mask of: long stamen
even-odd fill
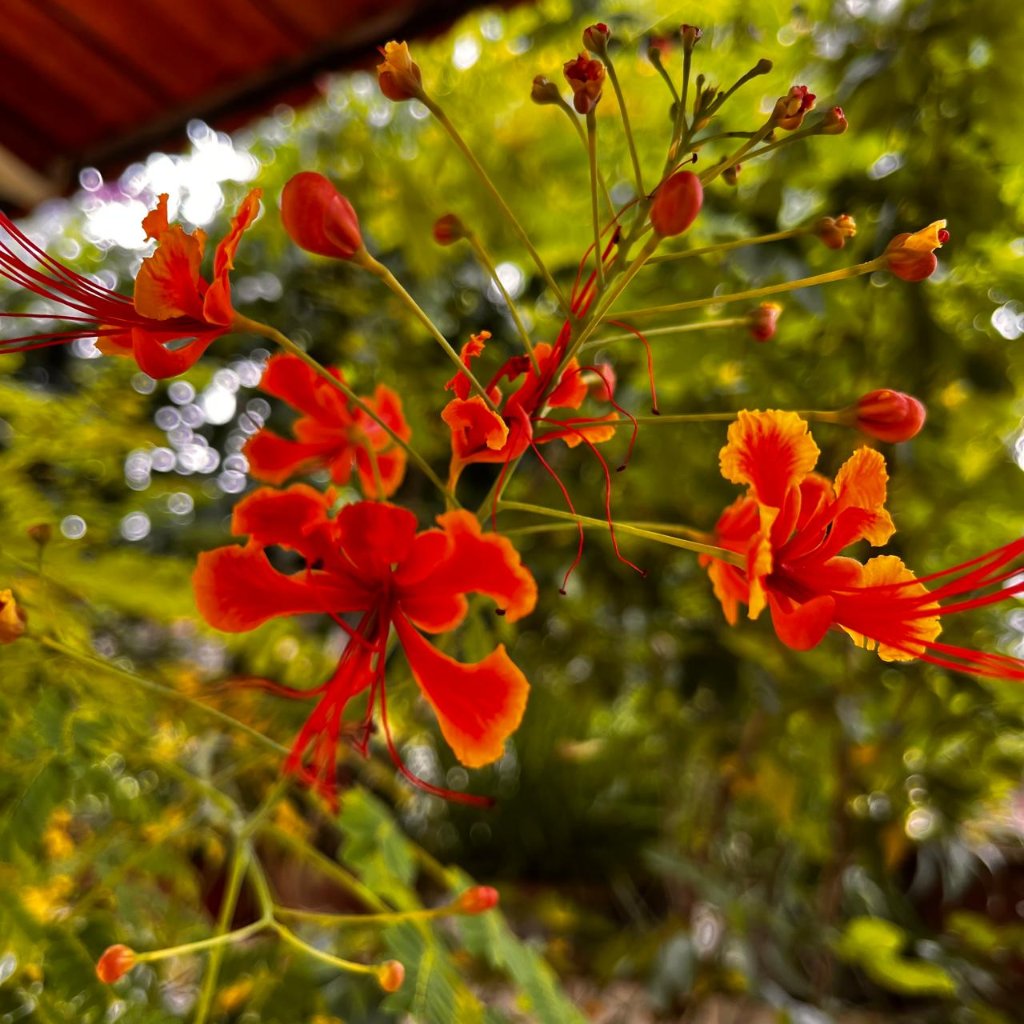
[[[609,324],[630,332],[641,341],[645,350],[652,404],[652,415],[660,415],[656,392],[652,352],[650,343],[643,333],[629,324],[618,320],[608,320]]]
[[[544,468],[556,483],[560,490],[572,515],[576,516],[576,511],[568,491],[558,475],[541,453],[537,444],[531,440],[530,447]],[[565,574],[560,591],[561,595],[566,595],[568,582],[570,577],[582,560],[584,545],[584,531],[582,523],[578,521],[578,543],[577,552],[574,560]]]

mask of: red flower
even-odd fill
[[[200,228],[188,236],[179,225],[167,224],[167,194],[160,195],[157,207],[142,220],[147,238],[157,240],[156,251],[144,261],[135,282],[134,301],[102,286],[62,265],[38,247],[2,213],[0,221],[11,241],[0,243],[0,274],[69,311],[58,317],[77,326],[57,332],[0,340],[0,354],[33,349],[86,337],[98,337],[98,348],[106,353],[133,357],[142,370],[155,378],[174,377],[191,367],[213,341],[234,328],[236,316],[230,301],[229,275],[241,236],[258,214],[260,189],[253,189],[241,203],[228,233],[215,250],[213,283],[208,283],[200,274],[206,235]],[[30,314],[0,313],[0,317],[24,317]],[[186,343],[172,349],[168,344],[181,341]]]
[[[357,729],[357,747],[365,752],[372,726],[370,717],[378,697],[385,741],[400,773],[421,788],[469,803],[481,799],[443,791],[414,776],[401,762],[391,736],[385,693],[386,644],[393,628],[423,695],[434,710],[445,738],[462,764],[475,768],[500,758],[505,740],[519,726],[530,687],[501,644],[478,664],[463,664],[434,648],[420,632],[444,633],[458,626],[468,613],[467,594],[480,592],[493,599],[511,622],[531,612],[536,601],[536,584],[508,539],[493,534],[483,535],[475,517],[461,509],[438,516],[440,528],[417,533],[414,514],[395,505],[363,501],[343,507],[334,519],[327,518],[333,495],[324,495],[302,484],[283,491],[260,489],[234,506],[232,532],[250,537],[245,547],[231,546],[200,554],[193,580],[198,609],[209,624],[230,632],[248,631],[276,616],[318,612],[331,616],[350,637],[333,676],[312,691],[279,690],[295,697],[321,696],[319,702],[300,731],[284,768],[297,774],[332,801],[336,799],[336,747],[344,731],[343,714],[350,699],[368,689],[367,712]],[[274,569],[265,552],[271,545],[292,549],[306,561],[306,570],[290,575]],[[358,615],[354,627],[345,620],[347,615]]]
[[[778,638],[789,647],[803,651],[817,645],[831,626],[842,628],[860,646],[873,650],[885,661],[925,660],[940,666],[972,674],[1024,680],[1024,660],[939,643],[940,616],[998,602],[1024,591],[1016,561],[1024,552],[1024,538],[953,568],[918,579],[895,555],[877,556],[862,563],[839,553],[858,539],[882,546],[895,530],[885,507],[887,473],[883,457],[871,448],[859,448],[841,468],[833,484],[812,471],[819,453],[805,423],[795,412],[741,412],[731,427],[720,457],[722,473],[729,481],[748,485],[748,493],[725,510],[716,526],[717,544],[745,556],[745,568],[702,555],[727,620],[734,625],[740,604],[747,605],[752,619],[768,606]]]
[[[601,99],[605,74],[605,68],[601,61],[590,57],[585,53],[581,53],[578,57],[564,64],[563,73],[573,92],[573,106],[579,114],[589,114]]]
[[[404,478],[406,454],[366,412],[350,403],[342,394],[296,356],[276,355],[269,362],[260,385],[262,390],[283,400],[303,414],[293,425],[294,440],[285,439],[266,429],[261,430],[249,440],[244,450],[253,477],[276,485],[297,474],[328,468],[335,484],[347,484],[355,467],[364,494],[369,497],[382,497],[392,495]],[[373,396],[363,400],[403,441],[411,436],[399,396],[388,387],[379,384]],[[330,372],[339,381],[344,380],[341,371],[332,368]]]

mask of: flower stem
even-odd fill
[[[881,257],[864,263],[814,276],[726,295],[714,295],[699,299],[656,307],[622,312],[616,314],[616,319],[631,319],[644,316],[677,312],[761,298],[767,296],[839,281],[876,271],[885,267],[885,260]]]
[[[701,554],[708,555],[741,567],[746,566],[745,557],[741,554],[712,545],[682,538],[623,523],[615,522],[615,529],[623,533]],[[520,511],[555,519],[579,524],[585,527],[608,530],[610,526],[606,520],[565,512],[531,504],[511,501],[499,501],[498,506],[500,511]]]
[[[625,100],[615,68],[610,55],[605,54],[605,65],[608,77],[615,93],[623,124],[623,128],[632,164],[638,196],[644,196],[646,192],[643,183],[642,174]]]
[[[644,331],[644,336],[649,339],[653,337],[687,333],[713,329],[723,329],[749,325],[748,317],[733,317],[686,324],[676,325]],[[636,340],[636,335],[628,332],[603,338],[592,339],[580,347],[586,349],[625,340]]]
[[[593,228],[594,236],[594,257],[596,269],[597,285],[598,292],[603,292],[605,284],[601,240],[601,227],[598,208],[598,173],[596,147],[597,133],[596,117],[593,108],[586,115],[587,123],[588,157],[590,172],[590,186]]]
[[[406,307],[428,330],[460,372],[464,374],[475,390],[494,412],[495,407],[483,385],[479,382],[469,367],[465,365],[457,352],[427,314],[386,266],[378,261],[363,249],[358,255],[359,265],[380,279],[402,302]]]
[[[724,252],[748,246],[767,243],[804,235],[810,233],[811,228],[805,227],[792,229],[704,246],[677,252],[667,253],[652,257],[647,264],[651,265],[716,253]]]
[[[148,952],[136,953],[135,960],[139,963],[155,962],[172,957],[190,955],[241,941],[267,928],[269,921],[262,918],[241,928],[221,933],[205,939]]]
[[[539,271],[567,316],[571,315],[571,308],[564,294],[557,284],[513,212],[509,207],[472,151],[440,106],[430,97],[424,94],[419,98],[439,122],[462,154],[529,253]]]
[[[444,905],[436,908],[424,908],[408,911],[400,911],[365,914],[347,914],[311,911],[295,908],[276,906],[275,911],[277,915],[292,918],[296,920],[316,923],[328,926],[363,925],[388,925],[408,921],[429,920],[457,913],[457,908],[452,905]]]
[[[288,928],[279,922],[271,920],[268,924],[284,941],[311,957],[342,971],[367,975],[378,976],[378,967],[343,959],[328,953],[306,943]],[[200,1024],[197,1018],[196,1024]]]
[[[736,150],[731,154],[703,172],[699,175],[702,185],[706,186],[717,177],[728,167],[733,166],[746,156],[749,152],[771,132],[775,126],[770,119]]]
[[[409,457],[444,496],[449,505],[458,508],[458,502],[455,496],[440,479],[422,456],[392,429],[375,410],[361,399],[342,381],[333,376],[329,371],[297,344],[274,327],[236,315],[236,326],[241,330],[247,330],[270,340],[290,354],[300,359],[333,387],[344,395],[347,400],[369,416]]]

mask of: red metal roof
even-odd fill
[[[81,166],[96,166],[105,173],[114,172],[155,147],[184,143],[184,125],[198,116],[218,128],[230,128],[284,98],[311,93],[316,74],[368,61],[379,44],[393,37],[412,37],[448,24],[480,0],[3,0],[0,10],[0,60],[8,86],[0,96],[0,198],[24,206],[72,185]]]

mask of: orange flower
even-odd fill
[[[294,441],[283,438],[267,429],[262,429],[249,440],[244,450],[254,478],[268,483],[279,484],[294,475],[327,467],[335,484],[347,484],[355,467],[364,494],[369,497],[391,496],[402,482],[406,465],[406,454],[366,412],[350,403],[345,397],[298,357],[282,354],[273,357],[268,364],[260,385],[262,390],[283,400],[303,414],[293,425]],[[405,441],[412,435],[405,420],[399,396],[388,387],[379,384],[373,396],[363,400]],[[344,380],[341,371],[332,368],[330,372],[339,381]]]
[[[24,611],[19,608],[11,590],[5,589],[0,592],[0,644],[10,644],[24,634],[26,626],[26,616]]]
[[[345,707],[359,693],[369,690],[366,714],[355,727],[355,747],[365,753],[371,732],[373,707],[378,698],[385,741],[398,770],[416,786],[461,802],[487,803],[480,798],[438,789],[412,774],[401,761],[392,738],[387,712],[385,678],[388,640],[393,627],[420,690],[438,717],[442,733],[461,763],[476,768],[500,758],[506,738],[519,726],[530,687],[501,644],[478,664],[462,664],[433,647],[422,634],[447,632],[459,626],[468,612],[467,594],[480,593],[492,598],[511,622],[533,611],[537,585],[507,538],[482,533],[475,516],[460,509],[437,517],[440,528],[417,533],[414,514],[391,504],[363,501],[343,507],[333,520],[327,515],[334,499],[301,484],[282,491],[259,489],[234,507],[232,532],[250,537],[245,547],[231,546],[200,554],[193,580],[198,609],[209,624],[230,632],[245,632],[276,616],[318,612],[330,616],[350,637],[332,677],[311,691],[295,691],[275,686],[274,691],[296,698],[321,697],[302,728],[285,763],[285,770],[301,776],[333,803],[336,799],[336,750],[340,737],[354,728],[343,723]],[[273,567],[265,552],[268,547],[284,547],[304,558],[307,568],[289,576]],[[353,626],[343,616],[357,615]]]
[[[816,647],[831,626],[842,628],[858,645],[876,651],[884,661],[922,660],[972,674],[1024,680],[1024,661],[940,643],[940,616],[1001,601],[1024,591],[1015,563],[1024,553],[1024,538],[961,565],[919,579],[895,556],[877,556],[863,563],[839,553],[859,539],[876,546],[885,544],[895,529],[885,507],[887,474],[883,457],[875,450],[860,447],[841,468],[833,483],[812,471],[819,454],[805,423],[795,412],[743,412],[729,428],[728,442],[719,455],[723,477],[749,489],[722,514],[716,526],[717,544],[746,558],[742,568],[708,556],[701,556],[728,622],[736,623],[740,604],[747,604],[749,617],[756,618],[767,605],[779,640],[800,651]]]
[[[565,77],[573,92],[573,105],[578,113],[587,114],[595,108],[601,97],[605,75],[605,68],[601,61],[590,57],[585,53],[581,53],[578,57],[564,64],[563,69]]]
[[[412,59],[407,43],[390,41],[380,51],[385,60],[377,66],[379,87],[387,98],[397,102],[422,97],[422,75],[419,67]]]
[[[65,267],[36,246],[2,213],[0,221],[11,241],[0,243],[0,274],[69,311],[58,317],[77,326],[60,331],[0,341],[0,355],[63,343],[79,338],[98,337],[98,348],[105,353],[133,357],[141,369],[155,379],[176,376],[193,365],[213,341],[233,329],[236,317],[230,301],[229,273],[242,235],[258,214],[261,191],[254,188],[240,204],[227,235],[215,249],[213,283],[208,283],[199,273],[207,236],[200,228],[188,236],[179,225],[167,224],[167,194],[160,195],[157,207],[142,220],[147,238],[157,240],[156,251],[144,261],[136,279],[133,301]],[[12,318],[28,314],[0,313],[0,317]],[[167,347],[171,342],[186,342],[173,349]]]

